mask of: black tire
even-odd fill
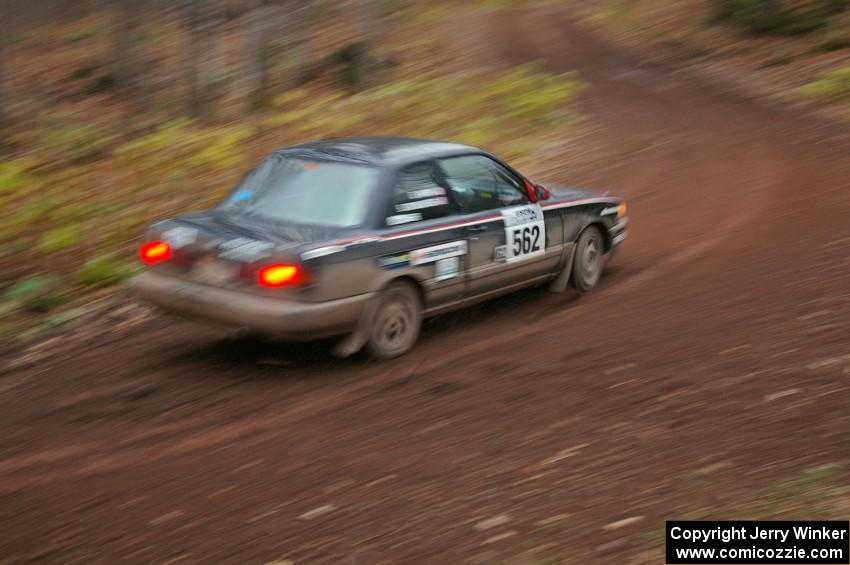
[[[581,233],[577,242],[573,262],[571,277],[572,286],[581,293],[588,292],[597,286],[602,274],[604,264],[605,244],[601,231],[596,226],[590,226]]]
[[[405,281],[394,281],[382,293],[370,324],[367,348],[371,355],[380,359],[391,359],[402,355],[411,349],[418,338],[422,322],[422,306],[419,293],[412,283]]]

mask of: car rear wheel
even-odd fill
[[[572,285],[580,292],[586,292],[597,286],[602,274],[605,248],[602,232],[596,226],[590,226],[582,232],[577,242],[572,272]]]
[[[422,321],[422,305],[416,288],[411,283],[404,281],[397,281],[390,284],[382,293],[372,320],[367,347],[370,353],[375,357],[383,359],[388,359],[400,356],[412,348],[418,337]]]

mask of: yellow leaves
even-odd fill
[[[143,171],[152,176],[161,176],[166,175],[170,178],[188,176],[193,170],[198,168],[214,171],[226,170],[239,165],[242,161],[243,145],[254,133],[253,127],[248,125],[236,125],[218,128],[197,126],[190,120],[182,119],[165,124],[153,132],[124,144],[116,149],[114,153],[123,165],[134,172]]]
[[[272,107],[277,108],[287,108],[294,104],[303,102],[307,98],[310,96],[311,92],[306,88],[296,88],[287,91],[274,97],[272,100]]]
[[[567,115],[562,110],[582,89],[581,83],[574,74],[553,75],[542,72],[532,66],[522,66],[508,73],[485,73],[457,75],[440,78],[425,78],[398,80],[345,98],[338,96],[315,98],[301,93],[286,100],[286,110],[262,120],[263,126],[270,128],[281,127],[305,137],[329,137],[346,135],[389,134],[455,139],[475,145],[502,146],[506,140],[535,135],[538,128],[553,128]]]
[[[31,158],[20,158],[13,160],[0,162],[0,199],[4,196],[12,196],[33,191],[41,186],[41,180],[29,172],[36,164],[35,160]]]
[[[111,139],[95,127],[72,124],[57,131],[29,157],[0,162],[0,202],[6,212],[0,225],[0,236],[8,241],[0,258],[26,254],[34,269],[54,266],[53,255],[77,253],[82,257],[100,253],[83,266],[75,262],[76,283],[89,285],[110,284],[119,279],[121,257],[133,256],[130,242],[149,220],[215,205],[259,156],[273,149],[306,140],[351,135],[396,135],[454,140],[487,148],[517,164],[533,152],[540,139],[554,134],[569,117],[568,106],[583,86],[575,74],[553,75],[528,65],[503,73],[470,73],[439,77],[425,76],[400,80],[352,95],[306,87],[285,92],[273,99],[273,108],[260,119],[223,125],[207,125],[187,119],[174,120],[105,152],[101,141]],[[75,162],[68,155],[97,157]],[[38,130],[33,140],[44,142],[47,138]]]
[[[544,72],[532,65],[524,65],[506,73],[481,73],[446,76],[441,78],[411,78],[399,80],[347,97],[339,93],[312,97],[305,87],[275,98],[275,105],[283,110],[262,119],[262,126],[268,129],[283,128],[283,135],[294,134],[298,137],[316,138],[352,135],[387,134],[452,139],[517,155],[528,147],[523,138],[535,139],[539,133],[553,130],[570,117],[564,108],[582,91],[583,85],[574,73],[555,75]]]
[[[514,140],[537,137],[541,130],[550,131],[568,118],[564,108],[582,90],[582,84],[575,74],[554,75],[545,73],[532,66],[523,66],[503,74],[489,73],[467,74],[444,77],[400,80],[364,92],[330,105],[301,107],[290,110],[287,119],[280,117],[275,122],[288,124],[300,132],[316,131],[319,135],[368,134],[377,133],[453,139],[502,151]]]
[[[801,95],[807,98],[819,100],[825,102],[838,102],[846,100],[850,100],[850,66],[835,69],[820,76],[810,83],[802,87],[798,90]]]
[[[39,241],[39,248],[44,252],[48,253],[62,251],[74,246],[82,240],[82,230],[77,224],[67,224],[49,230],[42,235]]]
[[[243,145],[253,134],[253,128],[249,126],[233,126],[209,133],[205,143],[189,156],[188,163],[192,166],[217,171],[231,169],[240,165],[243,160]]]

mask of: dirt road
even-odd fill
[[[597,292],[581,297],[532,291],[429,323],[419,346],[405,358],[390,363],[331,359],[322,346],[272,347],[222,340],[182,324],[158,318],[80,341],[54,342],[55,356],[0,376],[0,559],[8,562],[101,563],[264,563],[277,560],[299,563],[447,563],[517,558],[532,564],[552,557],[564,563],[660,563],[658,532],[667,518],[724,518],[815,509],[847,519],[850,497],[789,499],[765,510],[773,485],[813,468],[830,469],[846,482],[841,466],[850,464],[850,143],[843,132],[741,101],[679,75],[642,65],[583,32],[554,12],[493,16],[488,23],[503,58],[516,63],[537,59],[553,70],[577,69],[590,85],[582,108],[598,122],[611,160],[577,179],[564,169],[562,181],[611,190],[628,197],[634,232]]]

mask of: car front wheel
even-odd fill
[[[422,304],[416,288],[410,283],[406,281],[397,281],[390,284],[382,293],[372,320],[367,346],[370,353],[375,357],[382,359],[388,359],[397,357],[409,351],[415,343],[418,337],[422,322]]]
[[[572,274],[572,285],[580,292],[586,292],[596,287],[601,277],[603,266],[603,259],[605,251],[605,247],[602,234],[596,226],[590,226],[582,232],[576,245]]]

